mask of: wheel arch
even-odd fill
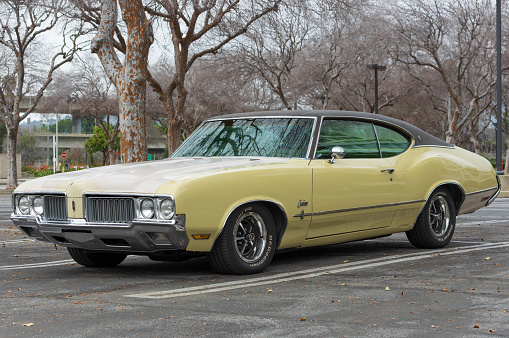
[[[461,207],[465,199],[466,195],[465,191],[464,190],[459,184],[455,183],[445,183],[434,189],[434,191],[439,188],[447,188],[451,194],[453,198],[456,210],[456,214],[458,215]]]
[[[231,209],[231,210],[225,219],[221,228],[216,237],[212,246],[213,247],[224,229],[228,220],[233,212],[240,208],[249,204],[260,204],[264,206],[268,209],[272,216],[275,224],[276,230],[276,249],[278,248],[281,242],[284,233],[287,227],[288,223],[288,218],[286,213],[282,205],[274,201],[270,200],[265,200],[260,199],[256,200],[252,200],[244,202],[238,205]]]
[[[441,188],[444,188],[448,190],[451,194],[452,195],[456,211],[456,214],[458,214],[461,207],[465,199],[466,195],[466,194],[463,188],[458,183],[454,182],[448,182],[437,185],[434,189],[431,190],[426,199],[426,203],[429,200],[435,191]]]

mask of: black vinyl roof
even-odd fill
[[[414,147],[425,146],[455,147],[454,145],[446,142],[428,133],[413,125],[403,121],[383,115],[362,112],[327,110],[283,110],[281,111],[266,111],[239,113],[217,116],[210,118],[212,120],[218,119],[235,118],[262,117],[312,117],[320,119],[327,118],[345,118],[362,120],[381,123],[380,124],[390,125],[403,130],[410,134],[414,138]]]

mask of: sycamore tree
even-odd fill
[[[59,68],[72,60],[78,48],[77,40],[81,33],[80,27],[72,27],[64,18],[65,7],[68,3],[63,0],[1,0],[0,6],[0,119],[5,125],[7,132],[7,146],[8,162],[7,189],[15,189],[18,184],[16,155],[19,124],[30,114],[34,111],[45,90],[52,81],[54,72]],[[62,33],[59,40],[54,39],[52,47],[44,48],[42,39],[49,32],[58,30]],[[28,106],[25,111],[20,108],[24,98]]]
[[[116,89],[119,107],[120,145],[121,159],[123,163],[144,161],[147,157],[147,150],[145,112],[148,55],[150,47],[154,39],[151,22],[146,17],[144,6],[142,0],[101,0],[101,15],[97,33],[91,44],[91,52],[97,54],[106,73]],[[118,8],[120,8],[126,31],[126,39],[122,38],[123,61],[117,53],[118,47],[115,37],[119,31],[117,24],[118,14]]]
[[[281,0],[150,0],[101,0],[101,11],[96,0],[70,0],[78,10],[76,16],[90,24],[98,32],[92,43],[92,52],[97,53],[106,72],[116,87],[119,98],[121,146],[122,160],[126,162],[137,161],[146,158],[145,115],[145,80],[149,83],[163,106],[168,126],[169,153],[172,153],[180,143],[182,130],[189,129],[189,125],[194,123],[194,118],[189,118],[185,107],[188,96],[188,90],[186,85],[188,73],[197,60],[217,53],[227,44],[246,32],[252,24],[265,15],[276,10]],[[160,46],[168,51],[171,56],[167,71],[163,76],[154,76],[147,69],[149,47],[153,43],[152,21],[159,28]],[[121,11],[124,26],[117,24],[117,4]],[[123,63],[118,55],[123,56]]]

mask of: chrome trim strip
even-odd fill
[[[410,204],[421,203],[427,201],[425,200],[414,200],[416,201],[411,201],[395,203],[379,205],[362,207],[343,209],[327,211],[312,213],[308,213],[293,215],[293,217],[297,217],[316,216],[329,214],[340,213],[346,212],[355,211],[380,208],[393,206],[397,206]]]
[[[381,229],[387,229],[387,227],[378,227],[376,228],[366,229],[362,230],[350,231],[348,232],[338,233],[327,235],[314,237],[306,238],[306,241],[315,239],[332,237],[342,235],[351,234],[356,233],[369,231]],[[368,239],[370,238],[365,238]]]
[[[313,145],[312,146],[311,152],[309,154],[309,158],[310,160],[314,160],[316,155],[317,147],[318,147],[319,139],[323,123],[323,118],[321,115],[317,120],[318,128],[316,128],[314,137],[315,139],[315,141]]]
[[[498,187],[498,188],[496,192],[488,201],[485,206],[489,206],[498,196],[501,191],[501,184],[500,179],[497,174],[497,176],[496,176]]]
[[[412,148],[430,147],[443,148],[453,149],[458,148],[454,145],[452,146],[448,146],[432,145],[420,145],[418,146],[413,146]]]
[[[119,228],[128,228],[132,226],[132,224],[141,224],[160,225],[164,226],[169,225],[176,225],[176,219],[168,220],[164,220],[142,219],[138,218],[134,219],[131,223],[108,223],[88,222],[84,219],[68,219],[65,221],[51,221],[43,220],[40,216],[30,215],[25,215],[11,214],[11,220],[20,220],[33,221],[42,226],[50,227],[75,226],[95,228],[99,226],[110,229]],[[174,216],[178,217],[179,215]]]
[[[496,188],[498,187],[493,187],[491,188],[490,188],[474,192],[472,192],[465,195],[468,196],[469,196],[482,193],[485,192],[495,189],[498,189]],[[501,188],[500,185],[498,188]],[[498,180],[498,177],[497,178]]]

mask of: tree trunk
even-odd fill
[[[125,81],[122,85],[119,91],[119,111],[120,133],[120,150],[122,163],[138,162],[147,160],[147,150],[145,120],[145,107],[146,83],[145,78],[133,81],[129,76],[124,76]]]
[[[92,41],[91,49],[93,53],[97,53],[105,71],[116,88],[119,99],[120,149],[122,163],[137,162],[147,160],[147,153],[145,111],[148,53],[153,40],[153,34],[150,22],[146,18],[143,4],[141,0],[118,0],[122,12],[122,16],[126,26],[128,36],[124,64],[120,62],[113,47],[113,36],[116,28],[117,10],[117,0],[102,0],[102,10],[101,21],[98,32]]]
[[[481,155],[481,146],[479,141],[476,136],[472,136],[471,138],[472,144],[473,142],[474,150],[475,154],[480,155]]]
[[[180,146],[181,142],[181,135],[182,121],[180,121],[176,116],[172,118],[171,117],[171,121],[169,118],[168,129],[168,137],[169,143],[168,154],[170,155]]]
[[[109,164],[111,165],[115,164],[115,157],[114,142],[115,138],[112,139],[114,140],[109,140],[108,154],[109,158]]]
[[[17,153],[16,155],[17,148],[17,144],[18,124],[16,124],[14,128],[7,128],[7,151],[8,163],[7,184],[6,189],[14,189],[18,186],[17,167]]]

